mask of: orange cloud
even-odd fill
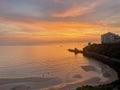
[[[20,22],[11,21],[7,20],[8,21],[4,20],[0,21],[0,22],[5,23],[7,23],[9,26],[10,24],[21,28],[21,30],[16,30],[12,32],[11,33],[11,29],[17,29],[15,28],[9,28],[9,32],[4,34],[0,37],[4,38],[8,40],[22,41],[26,41],[37,42],[41,41],[45,42],[54,41],[84,41],[95,40],[100,39],[100,35],[105,32],[106,32],[106,30],[114,31],[115,30],[119,30],[120,28],[111,27],[107,27],[107,28],[101,25],[87,23],[77,22],[53,22],[43,21],[45,22],[41,21],[33,20],[32,23]],[[25,30],[22,30],[23,29]]]
[[[69,9],[68,10],[61,13],[53,13],[52,16],[55,17],[63,17],[61,18],[68,17],[73,17],[85,14],[86,13],[90,12],[90,9],[86,7],[73,7]]]
[[[61,18],[60,17],[62,18],[69,17],[74,17],[86,14],[92,12],[94,9],[99,7],[104,4],[107,3],[108,0],[104,1],[98,1],[88,5],[89,6],[74,6],[67,10],[63,12],[57,13],[53,13],[52,16],[55,17]],[[55,0],[57,2],[61,2],[59,0]]]

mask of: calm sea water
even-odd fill
[[[103,71],[102,71],[104,64],[101,63],[96,61],[89,58],[84,57],[82,54],[74,55],[74,53],[71,53],[66,50],[70,48],[75,48],[75,47],[82,50],[83,47],[87,45],[84,43],[69,43],[65,44],[61,43],[63,44],[51,44],[35,46],[0,46],[0,78],[15,78],[32,77],[53,78],[59,78],[63,81],[61,82],[70,82],[77,81],[78,79],[83,81],[93,77],[100,77],[102,82],[108,79],[103,76]],[[91,71],[90,69],[91,67]]]

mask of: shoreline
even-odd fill
[[[64,84],[60,82],[57,83],[55,82],[60,80],[56,78],[56,80],[53,79],[55,78],[32,78],[34,77],[29,78],[25,78],[11,79],[0,79],[0,83],[1,87],[0,85],[0,90],[14,90],[13,88],[17,88],[15,90],[22,90],[22,89],[19,88],[27,88],[23,90],[65,90],[71,89],[72,90],[72,89],[75,90],[77,86],[78,87],[85,85],[87,85],[98,86],[96,85],[111,83],[114,79],[113,78],[111,78],[115,76],[112,76],[109,80],[105,82],[101,82],[101,78],[97,77],[90,78],[82,81],[77,81],[68,83],[64,83]],[[34,85],[34,84],[37,84],[35,88]],[[52,84],[51,82],[52,79]],[[111,79],[112,79],[113,79],[112,81]],[[31,87],[30,85],[31,83]],[[30,89],[27,89],[28,88]]]
[[[103,55],[99,53],[97,53],[91,50],[91,47],[93,45],[91,45],[89,46],[88,46],[84,48],[83,49],[83,54],[86,58],[87,57],[94,59],[103,63],[107,65],[112,68],[112,69],[116,71],[118,78],[118,79],[112,82],[107,84],[103,84],[96,86],[89,86],[89,85],[81,87],[79,87],[75,90],[85,90],[83,89],[88,90],[96,89],[101,90],[114,90],[112,89],[119,90],[120,88],[120,69],[119,71],[120,67],[120,63],[119,59],[118,59],[104,55]],[[95,44],[97,48],[97,45],[100,46],[100,45],[103,46],[101,44]],[[92,48],[95,48],[94,45]],[[90,48],[91,51],[89,51]],[[100,47],[99,48],[100,50]]]
[[[109,66],[117,72],[119,80],[120,78],[120,71],[118,71],[118,69],[114,66],[119,66],[120,64],[119,62],[113,61],[111,60],[112,58],[104,56],[105,55],[101,55],[93,52],[90,52],[86,50],[87,51],[83,51],[83,55],[86,57],[89,57],[101,62]]]
[[[116,78],[113,77],[117,77],[116,74],[116,72],[111,68],[110,72],[108,71],[110,68],[105,68],[107,69],[103,69],[104,71],[102,72],[107,72],[107,75],[111,74],[110,75],[110,77],[108,76],[108,77],[106,76],[108,80],[106,81],[101,81],[101,78],[99,77],[95,77],[89,78],[85,80],[83,79],[84,80],[80,80],[78,79],[77,81],[73,82],[66,83],[62,83],[60,78],[41,78],[37,77],[21,78],[14,78],[16,79],[12,78],[14,79],[10,78],[12,79],[2,78],[0,80],[0,90],[11,90],[11,88],[29,88],[31,89],[24,89],[27,90],[69,90],[70,88],[75,90],[77,86],[78,87],[85,85],[90,85],[95,86],[103,84],[107,84],[113,82]],[[86,67],[86,69],[84,65],[83,69],[92,71],[90,70],[95,71],[93,69],[93,68],[90,69],[90,67]],[[105,64],[105,66],[106,66],[110,67],[109,66]],[[18,89],[14,89],[16,90]],[[21,90],[23,89],[19,89]]]

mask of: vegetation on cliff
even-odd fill
[[[120,44],[92,44],[92,45],[85,47],[83,50],[87,49],[88,51],[96,53],[107,56],[113,58],[115,58],[120,59]]]

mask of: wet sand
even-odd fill
[[[16,79],[18,78],[14,79],[0,79],[0,90],[35,90],[40,88],[44,88],[57,85],[63,82],[61,82],[61,79],[57,78],[41,78],[31,77],[29,78],[20,78]]]
[[[74,82],[65,83],[63,84],[61,80],[62,79],[56,78],[33,78],[35,77],[30,78],[26,78],[12,79],[0,79],[0,90],[70,90],[68,89],[72,90],[76,89],[76,88],[81,86],[84,85],[90,85],[94,86],[97,85],[110,83],[116,79],[117,79],[115,74],[113,73],[115,72],[109,72],[113,74],[111,76],[110,74],[109,80],[105,82],[101,82],[101,78],[97,77],[95,77],[88,79],[84,81],[78,80],[80,81]]]
[[[20,82],[18,83],[23,82],[39,82],[48,81],[53,79],[55,78],[44,78],[34,77],[31,77],[27,78],[23,78],[9,79],[0,79],[0,85],[12,83],[15,83]]]
[[[102,84],[100,81],[101,79],[97,77],[96,77],[89,79],[82,82],[72,83],[62,87],[57,86],[59,87],[55,87],[48,89],[45,90],[74,90],[78,87],[82,86],[83,85],[95,85]],[[40,90],[42,90],[41,88]]]
[[[108,67],[110,66],[104,65],[102,66],[105,67],[101,69],[103,76],[109,80],[103,82],[101,79],[102,78],[96,77],[94,77],[89,79],[82,82],[68,84],[68,85],[58,89],[59,88],[55,89],[53,88],[51,89],[47,89],[50,90],[74,90],[78,87],[81,87],[83,85],[90,85],[94,86],[98,85],[107,84],[112,82],[118,79],[117,73],[111,68]],[[86,71],[95,71],[97,70],[93,67],[95,66],[91,66],[89,65],[87,66],[83,66],[82,68]]]
[[[93,78],[85,77],[87,78],[86,80],[82,78],[83,77],[79,74],[74,75],[73,78],[77,79],[76,81],[72,82],[63,83],[62,79],[58,78],[41,78],[37,77],[21,78],[10,79],[4,78],[5,79],[0,79],[0,90],[70,90],[68,89],[72,90],[77,89],[75,88],[79,87],[83,85],[91,85],[93,86],[103,84],[107,84],[112,82],[118,79],[117,74],[112,68],[109,68],[109,66],[105,66],[107,65],[103,66],[102,70],[101,68],[102,74],[103,76],[109,80],[103,82],[100,77],[91,77]],[[86,71],[89,72],[87,71],[91,71],[95,72],[96,71],[95,67],[91,66],[82,66],[81,68]]]
[[[96,71],[96,68],[94,66],[88,65],[86,66],[81,66],[81,68],[85,71]]]

